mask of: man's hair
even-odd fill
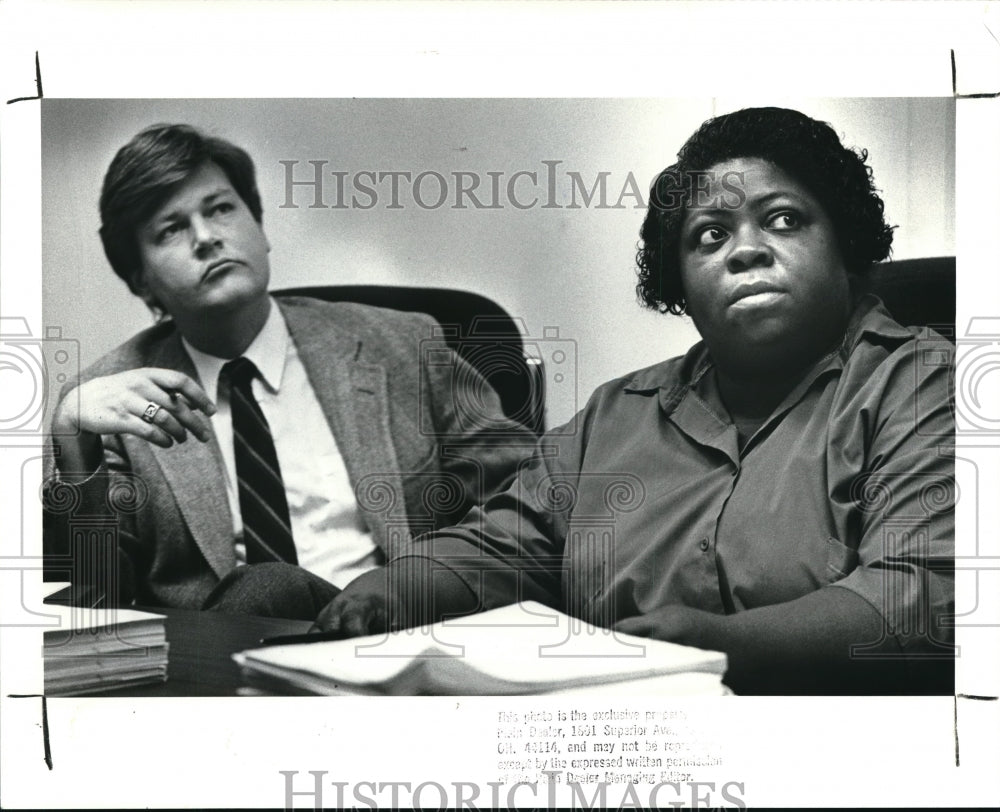
[[[190,175],[207,163],[215,164],[222,170],[257,222],[262,223],[262,209],[252,159],[244,150],[225,140],[205,135],[191,126],[180,124],[155,124],[141,131],[117,152],[105,175],[100,200],[101,227],[99,232],[107,258],[115,272],[135,292],[135,279],[142,266],[136,232]]]
[[[636,256],[639,280],[636,289],[641,303],[648,308],[680,315],[687,310],[680,274],[680,235],[686,211],[698,183],[691,180],[719,163],[739,158],[759,158],[774,164],[808,189],[831,219],[841,257],[849,274],[865,276],[873,263],[885,259],[890,253],[893,229],[884,221],[884,205],[874,186],[867,151],[845,148],[830,125],[793,110],[778,108],[750,108],[708,120],[682,145],[677,162],[661,172],[652,185],[649,206],[640,233],[641,240]]]

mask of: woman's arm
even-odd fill
[[[473,508],[458,525],[422,537],[411,542],[404,553],[378,570],[364,574],[350,583],[319,615],[313,628],[350,637],[434,622],[446,617],[482,611],[522,600],[533,600],[560,607],[564,541],[569,505],[553,511],[550,488],[553,482],[571,482],[579,461],[579,436],[572,432],[564,436],[548,436],[539,442],[534,456],[507,490],[493,496],[484,506]]]
[[[861,694],[940,693],[950,678],[952,659],[907,659],[877,610],[856,593],[833,585],[789,602],[726,615],[718,615],[682,606],[667,606],[650,613],[619,622],[615,628],[620,631],[725,652],[730,662],[725,681],[735,692],[745,694]]]

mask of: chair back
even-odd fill
[[[419,312],[432,316],[441,326],[440,337],[487,380],[499,395],[504,413],[539,435],[544,431],[545,378],[542,359],[527,356],[522,338],[523,326],[493,300],[476,293],[455,289],[364,285],[333,285],[300,287],[275,291],[276,296],[306,296],[328,301],[346,301],[410,312]]]
[[[870,291],[881,298],[895,320],[904,325],[930,326],[955,342],[956,296],[956,257],[936,257],[894,261],[875,264],[870,277]]]

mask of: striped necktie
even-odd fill
[[[280,561],[297,563],[285,490],[269,425],[252,392],[252,380],[259,374],[253,362],[243,357],[225,363],[220,373],[230,381],[230,400],[235,458],[247,564]]]

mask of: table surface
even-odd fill
[[[312,624],[308,621],[270,618],[180,609],[151,608],[144,610],[166,615],[165,630],[169,646],[167,682],[111,690],[91,695],[110,697],[157,697],[238,696],[246,685],[238,666],[232,659],[232,654],[259,645],[262,638],[305,633]]]
[[[228,697],[261,695],[301,695],[301,691],[290,687],[286,690],[270,684],[266,691],[249,686],[232,657],[234,653],[259,646],[263,638],[308,632],[310,621],[282,619],[169,608],[138,608],[166,616],[165,631],[169,646],[168,677],[165,682],[113,689],[87,695],[94,697]],[[719,692],[718,678],[709,674],[692,673],[648,678],[613,685],[596,685],[558,691],[563,695],[618,693],[625,685],[629,694],[699,695]]]

